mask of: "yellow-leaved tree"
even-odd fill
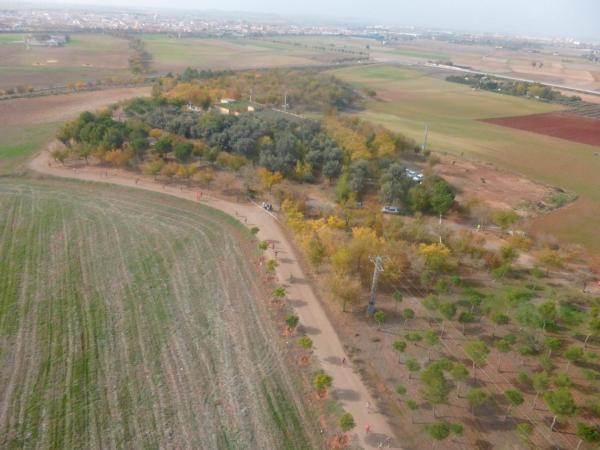
[[[437,274],[446,271],[450,266],[450,259],[451,251],[447,246],[441,243],[434,243],[432,244],[420,244],[418,251],[418,254],[423,258],[426,268],[435,274]]]
[[[125,150],[121,149],[113,149],[115,150],[110,150],[104,153],[104,160],[109,163],[116,167],[123,167],[131,160],[133,156],[133,152],[129,149]]]
[[[354,227],[352,230],[352,237],[347,247],[350,254],[353,267],[353,273],[359,275],[364,284],[368,284],[371,277],[372,270],[369,256],[374,256],[380,253],[384,239],[378,236],[374,229],[367,227]]]
[[[269,193],[271,192],[273,186],[282,182],[283,180],[283,175],[279,172],[275,171],[275,172],[270,171],[262,166],[259,170],[259,174],[262,183],[265,188],[268,189]]]
[[[335,299],[341,303],[343,312],[346,312],[347,304],[357,304],[360,300],[361,286],[359,281],[350,275],[345,274],[339,275],[340,274],[329,277],[328,284],[331,293]]]
[[[307,225],[304,219],[304,214],[300,210],[297,203],[290,199],[286,199],[282,202],[281,209],[284,214],[285,219],[288,226],[296,233],[303,233],[306,229]]]

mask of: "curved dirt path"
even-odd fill
[[[323,369],[333,377],[333,383],[330,391],[338,400],[346,411],[350,412],[355,419],[356,427],[351,435],[353,443],[366,449],[387,448],[401,448],[388,423],[385,416],[377,412],[374,400],[358,374],[354,371],[349,362],[342,364],[342,359],[349,361],[338,336],[306,277],[298,261],[295,249],[285,236],[276,217],[256,205],[249,203],[237,203],[203,194],[201,202],[235,217],[248,226],[257,226],[260,230],[258,234],[259,239],[273,241],[278,254],[279,265],[276,271],[279,282],[286,287],[287,295],[297,314],[303,327],[314,343],[314,355]],[[108,183],[163,193],[190,200],[196,201],[196,190],[170,186],[166,188],[150,179],[135,176],[127,172],[90,166],[74,169],[53,163],[48,152],[41,152],[30,162],[29,167],[40,173],[66,178]],[[274,257],[271,247],[268,251],[270,258]],[[369,426],[370,432],[365,429]]]

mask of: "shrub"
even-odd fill
[[[577,363],[581,362],[584,358],[584,352],[582,347],[576,346],[570,346],[564,353],[565,358],[572,362]]]
[[[449,425],[450,431],[454,434],[458,435],[462,435],[464,431],[464,426],[461,424],[454,423]]]
[[[543,278],[545,274],[545,272],[541,269],[538,267],[534,267],[530,269],[530,275],[536,278]]]
[[[502,210],[504,211],[499,211],[494,214],[494,222],[499,226],[505,231],[506,230],[519,220],[518,214],[511,210]]]
[[[174,148],[174,155],[180,162],[184,162],[188,161],[192,154],[194,148],[192,142],[181,142],[176,144]]]
[[[469,311],[464,311],[459,315],[458,320],[459,322],[464,324],[465,323],[471,323],[475,321],[475,315]]]
[[[393,349],[397,351],[398,352],[403,352],[406,350],[407,344],[405,341],[400,340],[396,340],[393,344]]]
[[[511,344],[507,341],[504,339],[500,339],[495,342],[495,347],[501,352],[506,353],[510,351],[511,349]]]
[[[569,376],[566,374],[561,373],[556,376],[553,381],[555,386],[559,388],[565,388],[572,387],[573,383]]]
[[[445,319],[450,320],[456,313],[456,307],[454,303],[441,303],[438,307],[439,312]]]
[[[467,399],[472,408],[476,407],[481,406],[489,400],[489,396],[483,389],[475,388],[471,389],[467,392]]]
[[[540,356],[538,361],[542,369],[547,372],[551,372],[554,368],[554,364],[550,356],[546,355],[541,355],[543,356]]]
[[[424,307],[430,311],[436,311],[439,306],[439,300],[436,296],[430,295],[428,295],[425,299],[421,300]]]
[[[441,422],[429,424],[425,425],[425,430],[434,440],[443,440],[448,437],[450,433],[450,429],[447,423]]]
[[[409,358],[405,363],[407,370],[409,370],[411,372],[418,372],[420,369],[420,365],[418,361],[412,358]]]
[[[295,315],[290,315],[285,318],[285,322],[287,326],[291,328],[295,328],[298,325],[299,321],[299,317]]]
[[[273,273],[278,266],[279,264],[277,260],[276,260],[270,259],[272,260],[268,260],[265,265],[267,271],[271,273]]]
[[[413,309],[409,308],[405,308],[402,312],[402,316],[405,320],[409,320],[413,318],[414,318],[415,314]]]
[[[529,345],[522,345],[518,350],[521,355],[525,356],[529,356],[534,355],[537,353],[536,349]]]
[[[415,342],[422,340],[422,336],[419,332],[413,331],[409,331],[411,332],[407,332],[405,336],[408,341]]]
[[[509,263],[505,263],[491,271],[491,276],[496,280],[500,280],[504,278],[511,277],[513,273],[513,269],[511,265]]]
[[[520,405],[524,402],[524,398],[523,394],[519,391],[514,389],[510,389],[505,392],[505,396],[509,403],[516,406]]]
[[[505,314],[501,313],[497,313],[492,316],[492,320],[495,324],[500,325],[505,325],[509,323],[510,322],[510,318]]]
[[[332,377],[327,374],[323,372],[316,374],[313,380],[313,383],[316,389],[321,392],[325,390],[329,387],[331,386],[333,380]]]
[[[600,400],[591,399],[586,402],[587,409],[588,408],[592,414],[598,418],[600,418]]]
[[[517,425],[516,429],[519,437],[525,442],[529,442],[529,440],[533,432],[533,427],[530,423],[522,422],[518,424]]]
[[[411,399],[410,399],[406,401],[406,403],[407,407],[411,410],[416,410],[418,407],[418,403],[415,401]]]
[[[519,372],[516,377],[519,384],[524,385],[522,386],[530,387],[532,383],[532,380],[530,376],[525,372]]]
[[[577,422],[577,436],[584,441],[588,443],[591,443],[600,441],[600,430],[597,425],[593,425],[589,426],[581,422]]]
[[[307,336],[303,336],[298,339],[298,345],[307,350],[311,349],[313,344],[313,342],[311,338]]]
[[[340,427],[343,432],[347,432],[355,427],[355,422],[353,417],[350,413],[346,412],[341,416],[339,421]]]
[[[155,146],[156,151],[160,154],[162,154],[169,153],[172,149],[172,141],[170,138],[166,137],[162,137],[156,141]]]
[[[582,369],[581,373],[583,378],[589,381],[596,381],[600,380],[600,373],[592,369]]]
[[[444,278],[437,281],[435,287],[436,291],[440,293],[448,293],[450,289],[450,284],[448,280]]]

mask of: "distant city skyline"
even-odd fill
[[[271,14],[293,17],[334,19],[384,25],[425,27],[480,32],[512,34],[527,36],[567,37],[600,40],[600,27],[597,22],[600,17],[600,0],[505,0],[501,2],[489,0],[422,0],[418,2],[403,0],[375,0],[353,4],[343,0],[306,0],[290,3],[277,0],[254,0],[250,2],[240,0],[128,0],[126,4],[121,0],[38,0],[30,3],[41,6],[60,5],[92,5],[106,7],[192,9],[200,11],[213,10],[228,12]],[[0,1],[0,7],[23,6],[21,1],[10,0]]]

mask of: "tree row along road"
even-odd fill
[[[600,96],[600,90],[594,90],[554,83],[547,82],[531,79],[517,77],[470,69],[442,64],[428,63],[424,63],[423,66],[428,67],[470,74],[480,75],[508,80],[533,84],[539,84],[553,88],[571,91],[591,95]]]
[[[235,217],[250,227],[257,226],[260,230],[257,237],[274,242],[280,264],[276,270],[279,283],[286,287],[287,296],[300,320],[301,324],[314,342],[314,355],[325,372],[332,376],[333,380],[331,391],[345,410],[352,414],[357,424],[352,433],[353,444],[359,445],[366,449],[385,448],[401,448],[400,443],[396,440],[385,416],[379,412],[367,388],[349,362],[342,364],[342,359],[350,361],[333,326],[302,269],[292,243],[287,239],[276,218],[261,208],[251,203],[236,203],[212,196],[202,195],[202,203]],[[135,175],[127,172],[88,166],[84,168],[72,169],[51,163],[51,158],[47,152],[42,152],[30,162],[30,167],[40,173],[66,178],[108,183],[163,193],[195,201],[197,189],[173,187],[165,187],[147,178],[139,178],[137,184]],[[274,258],[273,249],[270,248],[268,257]]]

